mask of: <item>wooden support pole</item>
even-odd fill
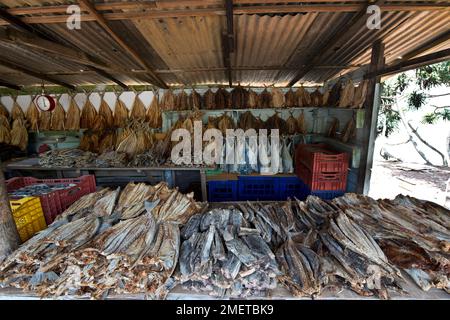
[[[7,193],[4,175],[2,170],[0,170],[0,262],[9,256],[20,244],[20,240],[14,220],[12,214]]]
[[[380,87],[380,77],[377,76],[370,79],[369,80],[364,107],[365,107],[364,123],[362,135],[362,143],[360,163],[358,178],[357,191],[358,193],[367,194],[370,186],[371,172],[373,162],[373,158],[379,107],[381,102]],[[371,63],[369,67],[369,73],[374,73],[383,68],[384,64],[384,44],[381,40],[377,40],[372,46]]]

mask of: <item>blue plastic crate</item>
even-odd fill
[[[208,181],[208,202],[220,202],[233,201],[237,201],[237,197],[238,181],[236,180],[222,180],[218,181]]]
[[[307,186],[297,177],[279,177],[279,184],[280,192],[279,196],[280,200],[286,200],[289,198],[294,199],[294,197],[300,200],[305,200],[309,192]]]
[[[311,191],[311,189],[300,179],[299,179],[304,188],[305,192],[305,195],[303,199],[300,200],[302,200],[306,199],[308,195],[313,195],[325,200],[331,200],[337,197],[343,196],[346,192],[344,190],[334,191],[321,191],[323,190],[317,191]]]
[[[265,176],[238,176],[238,199],[241,201],[247,201],[245,200],[256,201],[256,200],[263,201],[273,200],[277,201],[280,200],[279,178],[275,177]]]

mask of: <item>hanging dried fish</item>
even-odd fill
[[[186,93],[184,89],[182,89],[180,93],[176,96],[175,105],[176,110],[182,111],[185,110],[189,110],[191,109],[189,105],[189,97],[187,93]]]
[[[81,113],[80,123],[80,127],[83,129],[89,129],[93,127],[94,125],[95,118],[97,114],[97,112],[90,100],[88,96],[87,99]]]
[[[329,137],[333,137],[333,138],[337,136],[337,132],[339,129],[339,122],[338,118],[334,117],[331,122],[329,127],[327,131],[327,136]]]
[[[128,109],[122,101],[121,101],[119,96],[117,96],[115,108],[114,113],[114,126],[118,127],[119,128],[123,128],[126,126],[128,119],[129,110]]]
[[[342,81],[340,78],[333,86],[331,90],[328,98],[327,105],[329,107],[337,107],[338,105],[339,104],[342,86]]]
[[[161,128],[162,126],[162,115],[161,110],[159,104],[159,98],[157,93],[155,93],[152,102],[147,110],[146,117],[146,121],[148,121],[151,128]]]
[[[234,129],[235,127],[235,125],[233,119],[225,113],[220,117],[220,120],[218,121],[217,128],[224,134],[226,134],[226,130],[229,129]]]
[[[34,100],[32,100],[28,109],[26,113],[26,117],[27,123],[29,127],[29,130],[33,131],[37,131],[38,130],[39,116],[39,110],[33,101]]]
[[[10,144],[18,147],[23,151],[25,151],[27,147],[28,143],[28,133],[23,119],[19,118],[13,121],[13,123],[11,133],[11,140]]]
[[[311,103],[313,107],[319,107],[323,105],[323,96],[321,92],[320,93],[319,88],[315,88],[317,89],[310,95],[311,99]]]
[[[285,104],[286,108],[292,108],[297,107],[298,103],[298,99],[297,99],[296,95],[292,89],[291,87],[286,93],[285,96]]]
[[[283,135],[287,133],[287,128],[286,121],[279,117],[278,113],[276,111],[276,113],[267,119],[265,123],[265,128],[268,130],[274,129],[278,129],[280,135]]]
[[[355,136],[356,124],[354,117],[352,117],[347,123],[345,127],[344,132],[341,139],[342,141],[342,142],[346,143],[350,140]]]
[[[275,88],[275,87],[271,89],[272,97],[272,103],[274,108],[280,108],[284,107],[285,104],[284,95],[281,89],[279,88]]]
[[[1,103],[1,100],[0,103],[0,115],[2,115],[6,117],[8,120],[10,116],[9,112],[5,106]]]
[[[232,104],[232,108],[242,109],[247,108],[248,108],[247,103],[249,92],[239,85],[233,89],[231,93]]]
[[[230,98],[230,95],[228,91],[222,87],[221,87],[216,91],[215,96],[215,105],[216,109],[227,109],[232,108],[232,102]]]
[[[359,83],[359,84],[354,90],[354,95],[353,100],[351,105],[353,108],[357,108],[359,109],[364,107],[364,103],[366,98],[368,82],[368,80],[364,80]]]
[[[287,131],[287,132],[289,135],[293,135],[300,131],[298,129],[298,123],[297,121],[293,116],[291,112],[290,115],[286,121]]]
[[[260,103],[259,99],[259,95],[254,91],[251,89],[249,89],[247,99],[247,107],[252,109],[257,108],[259,107]]]
[[[132,158],[137,154],[138,144],[138,138],[136,134],[133,130],[127,129],[125,129],[129,131],[125,137],[120,142],[118,138],[118,145],[116,149],[116,151],[121,153],[125,153],[131,158]]]
[[[13,105],[12,111],[11,112],[11,116],[12,120],[15,120],[21,118],[19,119],[23,119],[22,120],[26,118],[24,113],[22,109],[17,102],[17,99],[16,99]]]
[[[104,133],[102,137],[100,139],[99,148],[98,146],[99,152],[101,155],[105,152],[114,151],[116,140],[116,135],[115,130],[108,130],[108,131]]]
[[[100,105],[98,114],[102,116],[105,122],[105,127],[110,128],[112,128],[114,125],[114,118],[113,113],[106,101],[104,99],[104,95],[101,95],[101,103]]]
[[[50,111],[41,111],[39,115],[39,122],[38,127],[39,125],[39,130],[44,131],[49,131],[50,129],[51,121],[51,117],[52,115]]]
[[[260,123],[252,113],[253,112],[247,111],[241,115],[239,121],[239,128],[243,129],[245,131],[249,129],[255,129],[256,131],[260,129]]]
[[[80,110],[73,97],[71,97],[71,100],[69,108],[67,114],[65,125],[66,130],[78,131],[80,128]]]
[[[355,88],[351,79],[349,79],[346,84],[341,90],[340,98],[338,107],[343,108],[352,107],[352,104],[354,100]]]
[[[324,90],[324,93],[322,99],[322,106],[327,107],[328,105],[329,96],[331,91],[327,86]]]
[[[137,93],[135,99],[131,112],[130,117],[133,119],[144,121],[145,121],[146,113],[145,107],[141,99],[140,99],[138,94]]]
[[[189,103],[191,107],[191,109],[196,110],[200,110],[203,108],[202,97],[195,89],[192,89],[192,91],[189,97]]]
[[[64,130],[65,118],[66,114],[61,104],[57,101],[55,109],[52,111],[51,120],[51,124],[50,126],[51,130],[56,131],[62,131]]]
[[[307,124],[305,119],[304,112],[302,109],[301,112],[298,118],[298,132],[302,134],[307,134],[308,130],[307,129]]]
[[[274,107],[273,104],[272,94],[265,88],[260,95],[260,107],[263,108],[272,108]]]
[[[301,107],[310,107],[312,103],[310,94],[303,86],[300,86],[296,92],[298,106]]]
[[[0,114],[0,143],[10,144],[11,138],[10,131],[10,127],[8,119],[2,114]]]
[[[168,111],[175,110],[176,108],[176,98],[174,95],[172,90],[170,89],[166,90],[165,91],[162,98],[162,100],[161,107],[163,111]]]
[[[93,122],[92,130],[95,132],[99,132],[99,133],[103,132],[106,128],[106,121],[105,119],[102,115],[98,114],[97,114],[94,119],[94,124]]]
[[[205,109],[212,110],[212,109],[216,109],[215,102],[215,94],[210,88],[205,92],[204,97],[204,103]]]

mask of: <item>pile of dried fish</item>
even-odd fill
[[[118,167],[122,168],[127,166],[128,162],[128,159],[126,154],[117,152],[115,151],[108,151],[103,153],[102,153],[96,158],[95,163],[95,167],[109,168],[112,167]]]
[[[51,150],[46,152],[39,155],[39,165],[43,167],[86,167],[93,163],[97,157],[96,154],[90,152],[86,152],[79,149],[60,149],[58,150]]]
[[[180,270],[179,279],[188,289],[207,291],[213,295],[243,297],[263,294],[267,289],[272,289],[276,287],[276,277],[279,272],[274,254],[250,221],[249,216],[245,217],[241,211],[234,209],[215,209],[202,215],[194,215],[182,230],[181,233],[184,240],[181,245],[179,262]]]
[[[178,224],[186,221],[202,208],[192,200],[192,195],[182,195],[176,190],[170,190],[164,182],[153,187],[142,184],[129,184],[119,196],[119,190],[103,190],[83,197],[66,210],[54,223],[25,243],[0,265],[0,283],[3,288],[7,286],[35,291],[43,297],[80,296],[100,299],[112,294],[121,294],[144,293],[149,298],[164,298],[175,282],[170,278],[178,261],[180,238]]]
[[[421,288],[426,291],[433,287],[440,288],[450,292],[450,261],[449,257],[450,245],[450,219],[449,210],[431,202],[419,200],[411,197],[400,195],[393,200],[380,200],[376,201],[370,198],[355,194],[347,194],[343,197],[337,198],[333,202],[358,224],[364,226],[380,245],[391,263],[406,271]]]

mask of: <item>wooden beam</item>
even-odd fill
[[[98,69],[94,67],[90,67],[90,69],[107,79],[108,79],[116,83],[120,86],[125,89],[128,89],[128,86],[110,74],[101,69]]]
[[[88,0],[78,0],[79,4],[90,12],[91,15],[95,16],[96,20],[105,31],[129,54],[143,67],[147,70],[151,78],[154,79],[154,84],[160,87],[165,88],[169,88],[160,77],[154,72],[152,67],[143,59],[135,49],[130,46],[119,36],[113,31],[108,22],[95,8],[93,4]]]
[[[318,64],[323,56],[323,53],[329,49],[335,47],[335,44],[339,42],[344,36],[349,34],[353,34],[352,28],[359,27],[366,18],[366,12],[367,4],[363,4],[365,5],[359,6],[359,10],[356,15],[353,16],[346,21],[338,27],[334,34],[330,36],[328,40],[323,43],[310,54],[305,64],[309,66],[304,68],[300,68],[297,73],[289,83],[289,86],[293,86],[309,72],[313,69],[315,64]],[[386,1],[384,0],[377,0],[372,4],[381,5]]]
[[[62,45],[56,42],[44,39],[34,33],[17,31],[12,29],[0,29],[0,40],[8,43],[18,44],[43,51],[50,52],[57,54],[63,58],[78,63],[85,65],[98,67],[99,68],[109,68],[111,67],[98,59],[73,48]]]
[[[447,49],[436,52],[415,58],[392,65],[386,67],[382,69],[370,72],[365,76],[365,79],[370,79],[376,77],[390,75],[418,68],[423,66],[445,61],[450,60],[450,49]]]
[[[5,81],[0,79],[0,86],[3,87],[9,88],[15,90],[21,90],[21,87],[17,85],[9,83],[10,82]]]
[[[231,63],[229,47],[229,40],[227,35],[225,31],[222,35],[222,42],[223,62],[225,67],[227,79],[228,79],[229,86],[232,87],[232,78]]]
[[[32,28],[23,23],[20,19],[13,18],[9,20],[19,24],[21,32],[10,29],[0,29],[0,40],[12,43],[16,45],[21,44],[31,48],[40,50],[46,52],[50,52],[58,55],[58,58],[61,57],[74,62],[84,65],[92,70],[96,70],[100,75],[114,81],[121,86],[125,85],[122,82],[118,81],[104,70],[98,68],[108,68],[108,66],[99,60],[79,50],[74,49],[58,43],[49,39],[47,36],[34,32]]]
[[[73,90],[75,89],[75,86],[71,85],[59,80],[52,77],[36,71],[30,70],[21,66],[15,64],[1,59],[0,64],[10,69],[18,71],[24,74],[26,74],[36,78],[50,82],[67,88]]]
[[[401,59],[398,60],[393,62],[393,64],[400,63],[400,62],[408,60],[417,56],[443,43],[449,40],[450,40],[450,30],[449,30],[425,43],[411,51],[403,55]]]
[[[371,171],[372,167],[377,125],[379,106],[381,102],[380,95],[380,76],[370,78],[368,85],[364,106],[364,124],[362,129],[362,139],[360,165],[358,175],[357,192],[360,193],[367,194],[370,186]],[[372,46],[371,63],[369,67],[369,72],[376,72],[384,67],[384,45],[381,40],[377,40]]]

